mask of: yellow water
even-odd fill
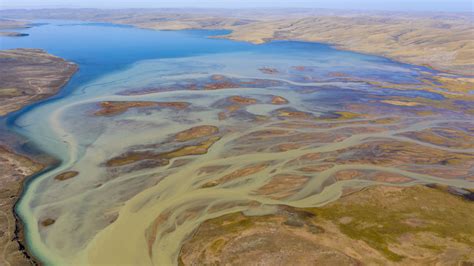
[[[40,114],[47,118],[37,132],[54,140],[44,147],[54,154],[56,147],[68,152],[58,152],[65,160],[60,167],[42,176],[31,185],[20,206],[23,218],[28,224],[28,240],[34,251],[45,263],[59,265],[176,265],[181,244],[204,221],[230,213],[241,211],[254,215],[271,213],[275,205],[283,204],[298,207],[313,207],[322,205],[339,198],[344,189],[379,184],[375,181],[363,180],[336,181],[331,175],[342,170],[372,170],[403,175],[413,180],[400,185],[412,185],[416,183],[439,183],[462,187],[474,187],[472,183],[461,178],[449,180],[392,167],[385,167],[367,164],[351,164],[337,165],[327,170],[310,174],[299,170],[303,164],[294,160],[308,153],[326,153],[352,147],[375,139],[398,140],[420,144],[451,152],[470,153],[474,151],[435,146],[395,135],[406,131],[421,130],[444,122],[468,122],[467,118],[448,119],[442,115],[432,116],[429,120],[395,112],[372,113],[365,117],[353,119],[357,123],[333,120],[314,119],[309,122],[313,127],[284,128],[285,124],[299,119],[283,120],[272,115],[275,109],[290,107],[318,116],[328,111],[345,111],[349,104],[361,100],[351,98],[351,90],[365,91],[366,99],[374,101],[366,84],[339,81],[305,82],[286,74],[266,75],[257,70],[263,66],[277,66],[287,70],[293,66],[315,63],[298,57],[281,59],[248,55],[235,55],[224,58],[220,56],[205,56],[186,59],[143,62],[125,71],[104,77],[84,86],[86,93],[71,100],[52,105]],[[124,172],[120,170],[113,171],[103,165],[106,161],[129,150],[149,150],[152,144],[154,150],[174,147],[169,138],[178,132],[199,125],[219,126],[221,139],[208,150],[207,154],[174,158],[168,166]],[[263,78],[285,83],[266,88],[236,88],[220,90],[166,91],[132,96],[115,94],[130,88],[158,87],[178,81],[209,78],[213,73],[241,79]],[[161,102],[184,101],[192,103],[191,107],[185,110],[164,109],[144,110],[131,110],[121,115],[109,117],[93,117],[100,101],[156,101]],[[278,174],[306,175],[309,180],[291,196],[279,199],[255,192]],[[279,144],[287,143],[286,139],[299,133],[340,134],[357,127],[364,129],[384,129],[375,133],[350,134],[337,142],[324,142],[313,139],[301,140],[302,146],[292,150],[279,152],[269,150]],[[219,121],[218,113],[225,110],[217,105],[231,95],[256,98],[260,103],[242,108],[249,115],[266,115],[267,119],[255,120],[239,116]],[[262,171],[215,186],[203,188],[203,184],[259,163],[269,164]],[[270,142],[251,141],[251,133],[274,129],[286,131],[285,135]],[[67,181],[54,181],[54,176],[68,170],[77,170],[79,175]],[[267,100],[276,95],[288,99],[289,105],[272,105]],[[398,120],[388,124],[374,124],[369,121],[396,116]],[[47,228],[38,224],[46,218],[55,218],[55,223]],[[211,166],[226,166],[220,171],[205,173],[202,169]],[[343,100],[341,104],[327,102],[327,96],[333,94]],[[185,165],[175,167],[182,159],[191,159]],[[345,91],[322,86],[344,87]],[[180,74],[183,65],[188,71]]]

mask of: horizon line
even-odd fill
[[[379,12],[402,13],[468,13],[472,13],[472,11],[453,11],[431,10],[404,10],[382,9],[373,9],[363,8],[357,9],[340,7],[342,8],[332,7],[273,7],[269,6],[253,7],[196,7],[192,6],[186,7],[121,7],[65,7],[56,6],[46,7],[31,6],[27,7],[0,7],[0,11],[17,10],[65,10],[72,10],[76,9],[89,10],[142,10],[146,9],[151,10],[181,10],[185,9],[206,10],[251,10],[266,11],[257,9],[265,8],[267,10],[329,10],[338,11],[340,10],[358,12]]]

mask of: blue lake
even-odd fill
[[[399,66],[400,64],[381,57],[371,56],[337,50],[323,44],[299,42],[280,41],[262,45],[255,45],[248,43],[212,38],[212,36],[225,35],[229,31],[222,30],[156,31],[103,23],[88,23],[73,21],[46,20],[37,22],[33,28],[14,30],[30,35],[25,37],[0,37],[0,49],[27,48],[38,48],[43,49],[50,53],[74,62],[80,66],[80,71],[76,74],[68,87],[73,87],[107,73],[125,68],[135,62],[148,59],[186,57],[207,54],[242,52],[247,51],[272,54],[279,53],[286,55],[296,52],[302,52],[319,59],[321,63],[338,61],[340,66],[334,66],[334,70],[343,69],[351,66],[351,61],[380,64],[391,66]],[[414,82],[417,75],[414,71],[410,73],[405,72],[395,76],[393,70],[373,69],[359,65],[353,71],[365,76],[390,79],[402,82]]]
[[[302,54],[314,60],[320,67],[315,70],[323,74],[329,71],[345,71],[359,77],[381,79],[396,82],[417,82],[418,70],[427,69],[398,63],[385,58],[337,50],[323,44],[291,41],[277,41],[261,45],[215,38],[212,36],[225,35],[228,31],[222,30],[153,31],[129,26],[100,23],[89,23],[76,21],[40,20],[35,22],[33,28],[10,30],[30,34],[25,37],[0,37],[0,49],[29,48],[36,48],[43,49],[52,54],[77,63],[81,69],[74,76],[66,87],[57,95],[46,101],[53,101],[68,94],[80,85],[106,74],[126,68],[136,62],[149,59],[172,58],[186,57],[209,54],[248,52],[273,55],[290,56],[294,54]],[[43,101],[32,105],[10,115],[7,121],[10,125],[22,114],[45,102]]]
[[[139,29],[133,27],[99,23],[81,23],[72,21],[38,21],[37,26],[27,29],[17,30],[30,35],[25,37],[0,37],[0,49],[29,48],[38,48],[43,49],[52,54],[74,62],[80,66],[80,70],[71,81],[68,89],[109,72],[120,70],[137,61],[156,58],[168,58],[189,56],[210,53],[241,51],[251,49],[252,44],[204,38],[208,36],[225,34],[227,31],[155,31]]]

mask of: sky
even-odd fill
[[[123,8],[166,8],[183,7],[206,8],[254,8],[275,7],[282,8],[287,7],[310,8],[326,8],[349,9],[378,10],[403,11],[439,11],[474,12],[474,0],[292,0],[198,0],[0,0],[0,9],[19,8]]]

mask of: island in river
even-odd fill
[[[0,36],[13,37],[24,37],[29,35],[27,34],[14,31],[12,30],[16,30],[25,29],[31,27],[31,25],[27,23],[29,22],[16,20],[0,19]]]
[[[24,113],[14,124],[42,148],[64,160],[57,167],[38,176],[29,183],[17,207],[17,212],[24,223],[28,248],[37,259],[46,264],[191,264],[195,263],[238,264],[253,262],[275,264],[290,261],[306,264],[315,260],[322,263],[355,264],[365,263],[402,264],[434,263],[455,264],[471,263],[474,245],[472,235],[474,140],[472,77],[442,73],[421,67],[401,64],[381,58],[339,51],[322,46],[295,42],[274,42],[256,46],[243,44],[233,47],[232,51],[209,52],[189,57],[180,55],[136,62],[132,65],[75,85],[74,92]],[[55,29],[81,27],[102,32],[116,30],[109,25],[68,24],[62,21]],[[198,35],[198,40],[210,45],[217,41],[219,46],[236,45],[230,41],[205,39]],[[168,35],[187,43],[197,40],[195,35]],[[134,32],[141,29],[122,29]]]

